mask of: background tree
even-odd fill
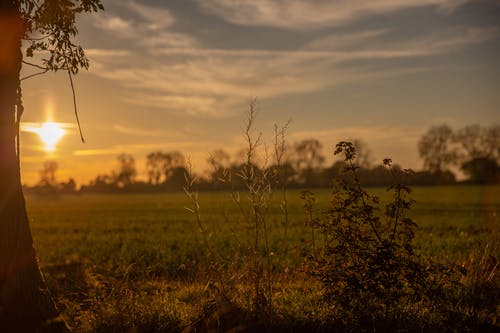
[[[58,319],[58,312],[50,296],[38,266],[27,216],[20,175],[19,142],[19,124],[23,112],[20,71],[23,63],[40,69],[42,73],[49,71],[66,70],[70,78],[82,68],[88,68],[88,62],[81,47],[72,42],[77,33],[76,15],[83,12],[95,12],[103,8],[100,0],[1,0],[0,5],[0,174],[0,250],[0,332],[30,332],[39,331],[58,332],[69,331],[63,320]],[[26,43],[26,56],[30,57],[42,50],[42,60],[40,64],[32,64],[23,60],[22,49],[23,39]]]
[[[209,177],[212,183],[217,182],[218,179],[224,178],[224,173],[230,166],[230,156],[225,150],[221,149],[216,149],[210,153],[209,158],[208,156],[207,162],[211,168],[209,172]]]
[[[459,156],[462,163],[479,158],[485,158],[499,161],[500,155],[500,125],[493,125],[489,127],[482,127],[476,124],[477,125],[468,125],[458,130],[454,137],[455,142],[458,143],[461,149]]]
[[[319,140],[315,139],[306,139],[299,142],[295,145],[295,153],[293,157],[292,157],[295,163],[297,171],[299,175],[299,180],[306,184],[310,183],[315,172],[324,164],[325,158],[322,151],[323,146]]]
[[[114,182],[117,186],[122,188],[133,183],[137,174],[137,170],[135,166],[135,161],[134,157],[128,154],[121,154],[117,156],[118,165],[118,169],[113,175]]]
[[[148,182],[153,185],[158,185],[161,183],[164,172],[163,172],[165,160],[165,153],[158,151],[157,152],[153,152],[147,155],[146,159],[146,169],[148,177]]]
[[[69,178],[66,182],[63,182],[59,184],[60,188],[60,191],[63,193],[69,193],[73,194],[77,192],[77,186],[75,181],[73,178]]]
[[[483,157],[487,157],[490,153],[489,148],[491,147],[487,147],[486,142],[487,133],[486,129],[479,126],[478,124],[466,126],[458,130],[453,139],[461,146],[462,151],[461,158],[466,160],[470,160]]]
[[[168,181],[171,177],[175,169],[181,167],[185,167],[185,160],[184,156],[181,152],[177,151],[171,151],[165,153],[165,158],[163,166],[163,172],[165,181]]]
[[[500,161],[500,126],[494,125],[487,127],[482,127],[478,125],[468,125],[463,128],[458,130],[455,136],[455,141],[459,144],[461,149],[457,163],[465,174],[469,176],[469,180],[474,183],[494,183],[500,180],[499,168],[498,165]]]
[[[482,157],[478,157],[466,162],[461,165],[461,169],[469,176],[469,180],[473,183],[483,184],[490,183],[500,183],[500,168],[497,163],[494,159]]]
[[[188,170],[183,166],[180,166],[173,168],[170,175],[168,179],[165,183],[166,188],[170,191],[182,191],[186,184],[186,180],[185,175],[188,174]]]
[[[497,124],[493,125],[489,126],[491,127],[486,128],[486,135],[485,144],[487,148],[488,153],[488,157],[496,160],[498,165],[499,163],[500,165],[500,125]]]
[[[371,150],[368,145],[364,140],[358,138],[358,139],[349,140],[354,146],[356,150],[356,155],[355,160],[354,160],[357,165],[362,168],[367,169],[371,168],[374,159]]]
[[[148,181],[150,184],[157,185],[167,182],[172,176],[175,169],[185,167],[185,160],[184,156],[181,152],[177,151],[164,152],[159,151],[153,152],[147,155],[147,160],[146,165],[148,177]]]
[[[58,163],[55,161],[45,161],[42,170],[40,170],[40,178],[39,185],[44,186],[53,187],[57,187],[58,183],[57,185],[56,175],[58,168]]]
[[[456,162],[457,156],[457,152],[453,145],[453,138],[454,138],[452,129],[448,125],[432,126],[421,138],[418,143],[418,152],[424,163],[424,168],[434,173],[442,173],[450,165]]]

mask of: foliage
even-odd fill
[[[500,169],[498,166],[500,162],[500,125],[492,125],[488,127],[483,127],[477,125],[468,125],[455,131],[446,125],[435,126],[430,129],[423,135],[418,144],[420,157],[424,160],[424,168],[439,178],[441,178],[441,183],[446,183],[447,173],[449,172],[448,168],[452,166],[460,168],[469,178],[469,182],[476,183],[494,183],[500,181]]]
[[[445,171],[447,167],[455,162],[457,158],[457,153],[456,149],[452,147],[453,141],[453,131],[448,125],[432,126],[421,138],[418,143],[418,149],[420,157],[423,159],[425,169],[432,171],[430,172],[439,173]]]
[[[45,161],[43,165],[43,168],[44,169],[40,170],[40,178],[39,185],[46,186],[55,186],[57,185],[56,178],[56,173],[58,169],[58,163],[55,161]]]
[[[305,139],[295,144],[295,153],[293,161],[297,170],[303,171],[299,174],[300,178],[299,181],[305,183],[311,183],[315,172],[324,164],[325,158],[322,152],[323,145],[316,139]]]
[[[118,167],[117,171],[113,173],[114,183],[119,187],[123,187],[133,183],[136,176],[137,172],[135,165],[135,160],[132,155],[126,154],[120,154],[117,158],[118,163]]]
[[[494,159],[482,157],[478,157],[466,162],[462,164],[461,169],[468,175],[471,182],[480,184],[500,182],[500,167]]]
[[[185,167],[185,159],[182,153],[177,151],[166,152],[156,151],[158,152],[153,152],[147,155],[146,168],[147,169],[148,181],[150,184],[157,185],[167,182],[172,176],[177,168]]]
[[[360,139],[354,139],[350,141],[353,143],[353,144],[356,150],[356,159],[355,161],[357,165],[361,168],[366,169],[370,169],[372,165],[373,160],[372,153],[368,145],[364,140]]]
[[[460,159],[462,162],[479,158],[486,158],[494,160],[498,160],[500,157],[500,126],[496,125],[488,127],[482,127],[476,124],[466,126],[456,131],[454,135],[454,140],[460,147],[462,151],[460,155]]]
[[[47,70],[56,71],[61,69],[70,71],[72,74],[76,74],[80,68],[87,69],[89,65],[88,61],[81,46],[75,44],[72,39],[77,35],[76,18],[77,14],[87,12],[91,13],[104,9],[100,0],[81,0],[77,1],[69,0],[46,0],[42,1],[26,0],[19,1],[21,15],[26,25],[26,30],[28,34],[25,38],[29,44],[26,50],[26,56],[32,57],[37,53],[48,54],[48,57],[43,57],[41,68]]]
[[[309,272],[324,284],[326,298],[334,304],[336,314],[350,327],[369,327],[374,330],[383,329],[408,329],[407,325],[414,315],[411,310],[411,304],[421,303],[431,308],[442,298],[445,284],[453,281],[447,278],[449,270],[444,267],[423,259],[415,253],[413,244],[416,223],[406,214],[415,202],[410,196],[410,188],[400,183],[404,178],[412,174],[411,170],[393,170],[391,159],[384,159],[384,165],[391,170],[395,183],[388,188],[394,198],[383,206],[378,197],[370,194],[361,187],[358,171],[359,167],[354,163],[356,152],[354,145],[349,142],[339,142],[336,147],[335,154],[343,153],[346,171],[353,178],[349,181],[341,180],[334,191],[331,206],[321,217],[312,220],[313,225],[324,235],[324,243],[322,251],[318,255],[316,249],[310,257]],[[311,215],[314,196],[311,192],[303,192],[305,208]]]

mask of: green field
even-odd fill
[[[142,195],[129,194],[44,197],[28,196],[27,207],[36,249],[44,275],[60,309],[75,331],[116,332],[147,332],[180,331],[187,326],[204,318],[204,325],[210,326],[210,307],[224,288],[231,302],[239,311],[228,316],[244,321],[251,306],[245,281],[246,260],[251,240],[251,225],[228,194],[215,192],[200,193],[201,222],[206,231],[205,237],[200,231],[197,220],[185,207],[193,206],[184,193]],[[420,253],[442,263],[473,266],[489,255],[500,259],[500,186],[452,186],[414,188],[416,203],[410,214],[418,224],[415,242]],[[311,239],[298,191],[289,191],[288,196],[289,219],[286,244],[283,242],[284,218],[279,205],[281,198],[275,193],[276,204],[268,209],[267,222],[272,257],[275,312],[272,324],[286,332],[291,328],[320,327],[323,319],[328,317],[328,307],[321,302],[319,285],[302,272],[303,254],[310,251]],[[316,190],[316,214],[328,207],[330,194],[328,190]],[[389,199],[385,189],[371,189],[383,199]],[[218,314],[232,313],[230,309]],[[245,202],[245,193],[240,198]]]

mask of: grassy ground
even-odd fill
[[[251,244],[250,224],[228,195],[223,193],[200,193],[201,221],[206,229],[206,245],[195,218],[186,208],[192,205],[183,193],[149,195],[97,195],[46,197],[28,197],[27,202],[33,235],[41,266],[50,288],[69,323],[78,332],[146,332],[209,331],[210,327],[224,331],[228,329],[252,330],[251,326],[277,331],[329,330],[334,326],[328,305],[322,302],[320,285],[302,271],[303,257],[311,248],[310,229],[304,225],[305,217],[298,191],[289,191],[288,199],[290,217],[287,242],[283,244],[284,218],[279,206],[280,198],[276,197],[276,205],[270,208],[267,220],[270,243],[273,250],[271,261],[275,275],[273,279],[273,315],[263,321],[254,317],[249,295],[247,255]],[[418,224],[416,244],[422,254],[441,262],[462,265],[471,269],[481,269],[478,265],[490,257],[499,258],[500,186],[424,187],[414,189],[414,197],[417,202],[411,214]],[[328,206],[329,190],[316,190],[317,213]],[[498,325],[498,314],[481,313],[491,325]],[[372,189],[383,198],[388,196],[384,189]]]

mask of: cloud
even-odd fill
[[[248,26],[264,26],[295,30],[311,29],[348,24],[361,18],[372,15],[389,13],[403,9],[428,6],[433,6],[446,13],[451,11],[467,2],[466,0],[421,0],[417,1],[399,0],[318,0],[197,0],[198,5],[205,11],[233,24]]]
[[[349,47],[358,47],[367,42],[374,39],[374,38],[382,36],[389,31],[386,29],[376,29],[372,30],[368,30],[351,32],[342,34],[336,33],[316,38],[309,43],[308,42],[307,48],[313,50],[326,50],[343,49]]]
[[[436,52],[447,52],[487,42],[496,39],[500,36],[500,27],[496,26],[488,26],[484,27],[479,27],[463,28],[459,30],[452,31],[447,31],[444,33],[436,35],[432,40],[420,40],[418,44],[413,47],[428,48]]]
[[[94,59],[91,73],[119,83],[131,92],[122,98],[126,103],[147,108],[156,108],[192,116],[223,117],[234,114],[249,96],[267,98],[320,91],[342,84],[371,80],[384,77],[415,73],[437,69],[417,61],[426,57],[442,55],[492,40],[500,35],[499,27],[485,27],[479,28],[457,27],[423,36],[396,40],[392,30],[382,28],[329,34],[313,37],[301,47],[292,50],[266,49],[234,49],[212,48],[199,40],[191,34],[173,31],[177,20],[168,9],[131,2],[119,3],[123,17],[110,14],[113,24],[102,22],[102,17],[96,20],[96,26],[125,40],[124,49],[91,49],[89,55]],[[448,0],[423,0],[417,3],[405,0],[357,1],[295,0],[254,0],[250,1],[208,0],[198,4],[208,11],[222,15],[228,14],[227,19],[237,21],[244,25],[247,19],[257,25],[269,22],[270,26],[289,26],[305,27],[334,25],[368,15],[421,6],[432,6],[448,11],[464,2]],[[406,59],[404,68],[396,62],[389,61]]]
[[[99,58],[103,58],[110,57],[112,58],[129,56],[132,53],[128,50],[124,49],[95,49],[90,48],[85,50],[85,54],[90,57]]]
[[[135,34],[133,27],[132,22],[129,21],[117,16],[110,14],[104,13],[106,14],[101,14],[95,15],[94,21],[96,26],[101,29],[112,33],[117,34],[124,36]]]
[[[135,2],[130,1],[126,5],[127,8],[131,9],[134,13],[139,15],[140,17],[144,19],[146,24],[145,29],[153,31],[160,30],[168,28],[174,24],[175,20],[168,10],[160,7],[155,7],[143,5]]]
[[[111,124],[114,131],[121,134],[125,134],[131,136],[144,137],[161,138],[178,139],[186,135],[180,131],[174,131],[170,130],[166,131],[160,130],[144,129],[131,127],[120,124]]]
[[[159,150],[166,151],[175,150],[185,152],[194,152],[198,153],[210,151],[217,144],[209,140],[206,140],[202,142],[187,140],[182,140],[168,143],[159,142],[161,143],[143,143],[129,144],[115,145],[110,147],[78,150],[73,151],[73,156],[115,156],[124,153],[131,154],[137,157],[138,154],[144,155],[150,152]]]
[[[186,34],[171,31],[171,28],[176,22],[174,17],[169,10],[162,7],[152,6],[148,6],[131,1],[123,3],[119,1],[118,5],[124,8],[128,12],[120,16],[103,12],[93,16],[94,24],[96,27],[121,39],[127,40],[131,42],[130,48],[146,48],[147,50],[158,47],[193,47],[197,45],[194,38]]]
[[[408,142],[415,142],[425,130],[421,127],[401,126],[396,127],[386,126],[366,126],[364,127],[346,127],[323,130],[305,131],[295,131],[290,134],[290,139],[295,140],[310,138],[316,138],[324,143],[335,144],[339,141],[344,140],[351,140],[360,138],[368,142],[388,142],[394,140],[404,144]]]
[[[92,72],[102,77],[120,82],[132,92],[124,98],[126,102],[143,106],[160,108],[190,115],[225,116],[232,113],[248,96],[271,97],[324,90],[341,84],[439,69],[416,62],[399,68],[388,61],[395,59],[413,59],[446,54],[498,38],[500,34],[499,27],[468,28],[456,27],[434,34],[402,41],[386,39],[382,42],[378,38],[391,32],[386,30],[369,30],[323,37],[313,40],[302,48],[290,51],[246,49],[215,49],[196,47],[161,47],[153,49],[146,54],[135,53],[129,57],[125,56],[119,65],[114,58],[101,57],[101,64],[107,69]],[[375,66],[374,59],[379,61]],[[142,57],[143,62],[137,62]]]
[[[217,115],[214,110],[219,109],[219,114],[225,114],[221,110],[222,107],[215,96],[179,95],[171,95],[148,93],[135,93],[132,95],[125,98],[125,101],[131,104],[145,107],[158,108],[160,107],[169,109],[176,112],[191,115],[197,115],[202,114],[209,115],[213,113],[213,117]]]

